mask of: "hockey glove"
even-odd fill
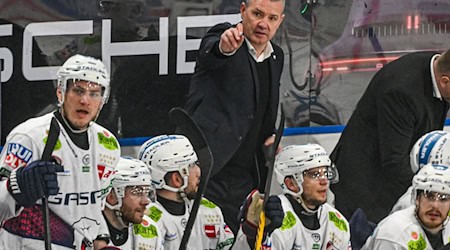
[[[276,229],[282,226],[282,224],[284,217],[284,212],[282,207],[280,198],[277,196],[270,196],[267,201],[264,208],[266,219],[267,217],[265,229],[264,231],[269,234],[270,234]]]
[[[39,160],[30,163],[30,164],[24,167],[20,167],[13,170],[8,181],[8,190],[9,192],[20,206],[26,207],[30,207],[34,205],[36,201],[44,196],[55,195],[58,193],[59,189],[56,172],[64,172],[63,166],[60,165],[53,161],[45,161]]]
[[[249,195],[246,200],[245,200],[241,209],[241,227],[243,232],[246,236],[248,242],[251,247],[253,247],[256,238],[257,228],[259,224],[260,213],[263,206],[263,196],[257,190],[253,190]],[[266,218],[266,225],[264,231],[265,232],[264,237],[267,235],[272,233],[275,229],[281,227],[284,216],[284,212],[281,205],[281,201],[278,196],[270,196],[268,199],[264,210]]]

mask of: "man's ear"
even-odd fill
[[[241,19],[243,19],[243,15],[246,9],[246,5],[245,1],[243,1],[240,6],[240,13]]]
[[[297,182],[293,179],[295,178],[290,177],[286,177],[284,180],[284,183],[288,189],[295,192],[296,188],[297,190],[298,188]]]
[[[58,87],[57,86],[56,93],[58,99],[58,103],[61,103],[63,96],[62,92],[60,87]]]
[[[119,202],[118,201],[116,194],[114,190],[111,190],[109,194],[107,195],[106,200],[109,204],[114,205],[115,205]]]
[[[448,88],[449,87],[448,85],[450,84],[450,80],[449,76],[445,75],[441,76],[439,80],[439,84],[444,88]]]
[[[182,186],[184,182],[184,181],[179,172],[173,172],[170,177],[171,186],[176,187],[174,188],[178,188]]]

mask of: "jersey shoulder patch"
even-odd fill
[[[155,206],[151,206],[148,210],[147,214],[153,221],[157,222],[161,219],[163,212],[163,211],[159,209],[159,208]]]
[[[201,205],[205,207],[213,209],[217,207],[217,205],[211,201],[210,201],[207,199],[206,198],[202,198],[200,202]]]
[[[149,239],[153,238],[158,237],[158,232],[156,226],[150,223],[150,221],[144,218],[141,224],[134,224],[133,227],[133,234],[136,235],[143,236],[141,237]]]

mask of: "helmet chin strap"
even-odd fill
[[[126,228],[132,226],[132,223],[128,223],[128,225],[126,225],[126,222],[125,224],[122,218],[122,213],[119,211],[121,210],[115,209],[114,212],[116,216],[117,220],[118,221],[120,226],[122,227],[120,228]]]
[[[296,195],[295,197],[298,203],[299,202],[300,204],[308,215],[312,215],[317,213],[319,208],[321,207],[319,206],[315,209],[311,209],[307,207],[303,199],[301,193],[300,195]]]
[[[185,192],[183,191],[185,190],[180,190],[179,193],[181,197],[185,203],[186,204],[190,207],[189,204],[190,206],[190,201],[187,196]]]

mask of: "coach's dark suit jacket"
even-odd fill
[[[388,64],[375,75],[356,107],[331,156],[339,171],[340,180],[338,184],[331,186],[336,196],[336,206],[348,219],[357,207],[361,207],[368,214],[368,219],[374,222],[378,222],[389,213],[396,200],[404,193],[411,184],[413,174],[409,162],[409,153],[416,140],[429,131],[443,128],[448,107],[447,102],[433,97],[433,91],[430,67],[430,61],[435,52],[419,52],[404,56],[399,59]]]
[[[195,71],[192,77],[186,109],[203,130],[214,157],[214,166],[212,172],[212,176],[220,170],[230,159],[238,148],[243,138],[249,130],[256,111],[259,88],[258,77],[256,69],[256,64],[250,55],[245,41],[233,56],[225,56],[220,53],[218,46],[221,34],[233,25],[224,22],[211,28],[203,39],[201,43]],[[269,59],[271,74],[271,81],[270,98],[266,114],[271,128],[263,130],[261,136],[267,138],[272,134],[276,117],[279,98],[279,90],[280,78],[284,60],[282,49],[272,43],[274,52]]]

